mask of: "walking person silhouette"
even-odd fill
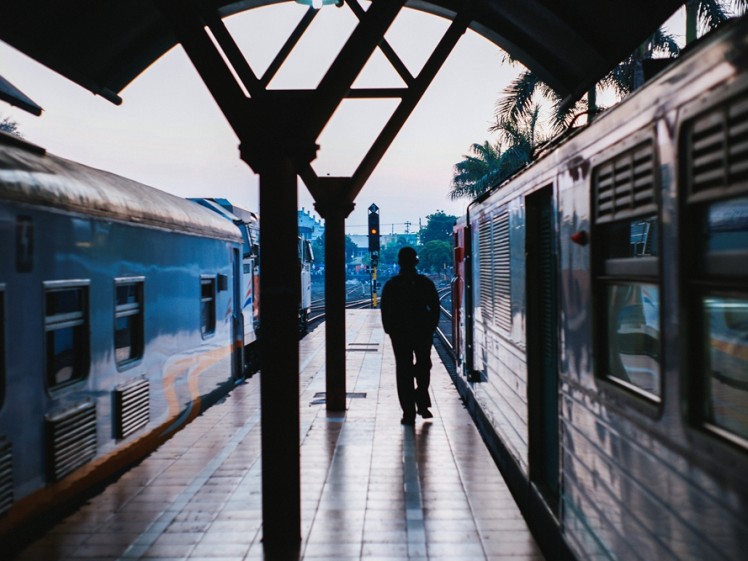
[[[438,323],[440,312],[439,299],[434,283],[427,277],[418,273],[416,267],[418,260],[416,251],[411,247],[403,247],[398,253],[399,274],[388,281],[384,286],[381,297],[381,312],[384,331],[390,336],[396,361],[396,375],[398,396],[403,414],[401,423],[405,425],[414,425],[416,412],[424,418],[430,418],[434,416],[429,410],[431,403],[429,395],[430,373],[432,363],[430,358],[433,334]]]

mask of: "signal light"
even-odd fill
[[[368,232],[369,232],[368,236],[369,248],[370,253],[378,253],[380,249],[379,220],[379,209],[374,203],[369,207],[368,224],[369,228]]]

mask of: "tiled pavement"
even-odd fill
[[[539,550],[436,353],[433,357],[432,394],[434,420],[417,420],[415,428],[402,427],[395,386],[394,357],[381,327],[378,310],[349,311],[347,317],[347,391],[363,395],[349,398],[347,413],[327,413],[320,393],[325,391],[324,328],[318,328],[301,341],[301,444],[302,542],[298,559],[338,561],[458,560],[543,560]],[[224,402],[214,406],[132,470],[19,554],[16,561],[94,560],[229,561],[274,560],[274,554],[264,551],[262,541],[259,381],[258,376],[236,388]]]

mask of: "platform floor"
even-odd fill
[[[417,419],[415,428],[401,426],[391,346],[381,327],[378,310],[356,310],[347,312],[347,360],[348,410],[344,415],[327,413],[324,402],[325,380],[324,327],[319,327],[300,342],[302,538],[299,559],[336,561],[457,560],[543,560],[542,556],[442,363],[434,351],[432,377],[433,420]],[[259,376],[236,388],[223,403],[215,405],[141,463],[17,555],[16,561],[94,560],[229,561],[270,560],[262,545]]]

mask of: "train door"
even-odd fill
[[[557,356],[557,287],[556,234],[553,209],[553,186],[548,186],[526,197],[527,305],[527,337],[530,477],[554,512],[558,513],[559,485],[559,398]]]
[[[243,369],[244,359],[243,355],[244,347],[244,324],[242,310],[242,292],[241,294],[242,264],[240,249],[232,249],[232,256],[233,279],[232,284],[232,299],[233,303],[232,316],[232,374],[234,378],[242,378],[244,375]]]

